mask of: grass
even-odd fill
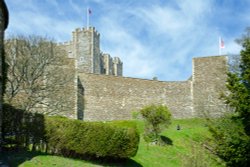
[[[61,166],[70,166],[68,167],[76,166],[74,167],[81,166],[91,167],[102,166],[129,166],[141,167],[139,166],[148,167],[185,167],[196,167],[220,167],[224,166],[218,158],[206,150],[202,145],[207,142],[208,138],[210,138],[210,134],[206,125],[205,121],[201,119],[183,119],[181,120],[174,120],[169,128],[162,133],[162,137],[168,144],[164,146],[160,146],[148,144],[141,138],[139,148],[136,156],[128,160],[123,162],[119,162],[107,163],[99,161],[88,161],[73,159],[50,155],[43,154],[39,153],[24,152],[18,153],[12,153],[9,155],[5,155],[5,158],[11,166],[31,167],[36,166],[40,167]],[[133,121],[133,124],[137,124],[137,128],[142,135],[143,132],[143,122],[139,121]],[[126,122],[127,123],[118,122],[118,124],[126,126],[130,126],[130,124]],[[181,130],[177,130],[177,125],[180,125]]]

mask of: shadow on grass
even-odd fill
[[[169,138],[165,136],[160,136],[161,142],[165,145],[173,145],[173,141]]]
[[[110,160],[103,160],[105,161],[99,160],[93,160],[89,161],[90,163],[95,164],[99,166],[100,165],[106,167],[106,166],[109,167],[142,167],[142,165],[131,159],[120,159],[114,160],[108,159]]]
[[[6,150],[7,149],[3,150],[1,157],[1,162],[0,167],[3,164],[7,166],[13,167],[17,167],[22,164],[26,162],[24,161],[28,161],[37,156],[45,155],[49,155],[53,156],[51,154],[47,154],[42,152],[36,152],[28,151],[24,149],[18,149]],[[142,165],[131,159],[114,159],[116,160],[109,158],[94,159],[78,158],[74,158],[66,157],[66,158],[74,160],[83,160],[84,162],[88,162],[88,163],[100,166],[119,167],[127,167],[125,166],[134,167],[142,167]]]
[[[25,162],[30,160],[34,157],[40,155],[46,155],[43,153],[39,152],[35,152],[27,151],[26,149],[16,148],[8,149],[4,148],[2,153],[1,154],[1,160],[4,165],[12,167],[16,167]]]

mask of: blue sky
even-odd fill
[[[250,22],[250,0],[24,0],[5,0],[8,6],[10,15],[10,23],[6,33],[7,37],[13,35],[30,35],[32,34],[46,36],[54,39],[55,41],[62,42],[71,40],[71,32],[76,28],[86,26],[86,11],[87,7],[91,8],[90,25],[95,27],[101,33],[101,50],[106,53],[110,53],[112,57],[119,56],[123,62],[124,76],[140,78],[151,79],[155,76],[160,80],[169,81],[187,80],[191,75],[192,71],[192,57],[219,55],[219,37],[221,36],[225,44],[225,49],[222,50],[223,54],[237,54],[240,50],[240,46],[235,43],[235,39],[240,37]]]

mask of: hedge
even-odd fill
[[[66,155],[69,154],[77,154],[98,157],[127,158],[132,157],[136,155],[138,149],[139,139],[139,135],[136,128],[127,128],[116,126],[111,123],[93,122],[85,122],[77,120],[72,120],[64,118],[54,117],[48,117],[45,122],[47,143],[48,143],[48,149],[55,153]]]
[[[73,157],[83,157],[87,155],[91,157],[118,158],[128,158],[134,156],[137,152],[139,141],[139,135],[136,129],[136,124],[129,121],[113,121],[104,123],[102,122],[85,122],[77,120],[72,120],[61,117],[50,117],[40,114],[24,112],[24,111],[5,104],[3,114],[4,116],[2,134],[4,141],[4,147],[24,147],[28,149],[32,145],[32,150],[43,151]]]

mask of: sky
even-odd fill
[[[97,31],[101,34],[100,41],[101,52],[108,53],[113,57],[119,57],[123,62],[123,75],[127,77],[150,79],[157,76],[158,80],[167,81],[183,81],[188,79],[192,73],[192,58],[197,57],[212,56],[219,55],[219,38],[221,37],[224,42],[225,47],[222,51],[222,54],[232,55],[233,54],[239,54],[241,47],[234,40],[240,38],[250,23],[250,0],[24,0],[5,0],[9,10],[9,26],[6,32],[6,38],[15,35],[36,35],[48,37],[53,39],[57,42],[63,42],[70,41],[72,37],[72,32],[77,28],[87,27],[87,8],[90,8],[91,14],[89,17],[90,26],[95,27]]]

